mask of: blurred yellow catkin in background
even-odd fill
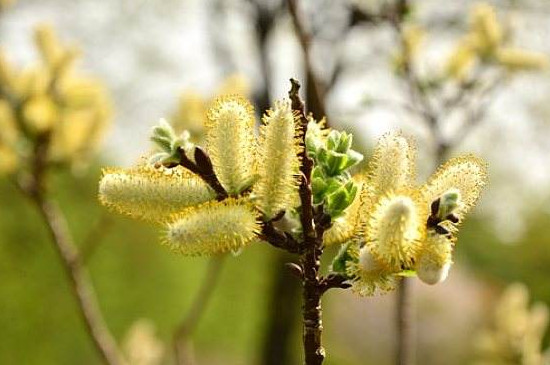
[[[8,60],[4,52],[0,49],[0,148],[3,157],[0,163],[0,172],[11,172],[24,165],[24,161],[32,154],[31,147],[37,139],[48,139],[47,162],[54,164],[68,165],[74,167],[85,165],[97,150],[111,119],[111,104],[105,89],[100,81],[76,71],[75,63],[80,53],[77,48],[62,44],[50,26],[38,26],[35,30],[35,43],[41,57],[40,62],[30,67],[22,69],[14,67]]]
[[[195,91],[190,89],[183,92],[180,97],[177,105],[175,111],[169,119],[177,134],[185,130],[189,131],[191,136],[191,142],[198,144],[203,144],[205,135],[206,113],[209,106],[217,96],[224,95],[238,95],[244,97],[249,97],[251,92],[249,83],[243,75],[239,74],[232,74],[225,79],[214,94],[215,97],[206,97]]]
[[[504,365],[508,364],[535,365],[547,364],[550,359],[545,358],[542,352],[542,341],[548,325],[549,314],[548,307],[542,303],[536,303],[529,308],[529,293],[526,286],[518,282],[509,286],[500,299],[494,311],[494,315],[490,327],[481,332],[477,338],[475,344],[478,354],[476,365]]]
[[[477,3],[471,10],[468,32],[460,39],[447,60],[444,73],[449,77],[458,81],[463,81],[469,77],[478,64],[497,66],[508,72],[525,71],[533,71],[545,69],[550,65],[548,57],[542,53],[531,51],[512,45],[510,37],[505,31],[502,23],[500,23],[495,9],[487,3]]]

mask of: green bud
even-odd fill
[[[454,212],[459,205],[460,199],[460,192],[455,189],[451,189],[445,193],[440,197],[440,201],[439,205],[438,216],[442,220]]]
[[[321,130],[318,124],[313,121],[308,122],[308,127],[305,139],[306,151],[309,157],[315,158],[319,148],[322,146],[322,141]]]
[[[327,204],[326,209],[328,214],[333,218],[340,216],[345,210],[353,201],[357,193],[357,188],[353,182],[349,180],[349,182],[342,186],[337,190],[326,198],[326,202]]]
[[[321,147],[322,148],[317,149],[316,154],[315,156],[318,164],[324,167],[325,166],[327,165],[329,156],[328,152],[325,148]]]
[[[159,124],[152,129],[152,134],[153,136],[162,137],[171,140],[175,137],[175,133],[171,125],[164,119],[160,119]]]
[[[337,149],[336,147],[336,152],[343,153],[347,153],[350,149],[352,145],[353,137],[352,135],[345,132],[342,132],[341,134],[339,143]]]
[[[336,176],[343,172],[348,165],[349,157],[345,154],[330,151],[327,156],[326,163],[326,171],[329,176]]]
[[[337,148],[339,144],[340,140],[340,134],[337,130],[332,130],[329,134],[326,141],[326,145],[327,149],[331,151],[335,151]]]
[[[150,138],[154,145],[164,152],[169,153],[172,151],[172,140],[167,138],[166,137],[153,134]]]

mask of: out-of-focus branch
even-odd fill
[[[212,297],[219,279],[225,256],[215,256],[210,259],[206,274],[200,286],[199,291],[194,299],[188,312],[176,329],[174,333],[173,342],[174,353],[177,365],[191,365],[195,363],[191,349],[190,338],[194,332]]]
[[[107,327],[100,311],[90,278],[79,253],[72,239],[63,213],[54,202],[47,198],[46,192],[47,153],[49,137],[43,135],[37,140],[34,152],[31,176],[25,181],[20,180],[16,182],[21,192],[30,199],[36,207],[48,230],[51,240],[69,279],[71,290],[77,301],[79,312],[84,322],[87,331],[103,362],[109,365],[124,365],[124,360],[113,337]]]
[[[101,314],[94,291],[88,274],[80,258],[77,250],[71,239],[65,219],[62,212],[55,203],[40,196],[32,198],[39,211],[42,218],[46,224],[56,251],[60,258],[70,282],[72,291],[77,301],[80,314],[84,321],[87,330],[95,346],[106,364],[113,365],[123,365],[124,361],[114,339],[108,329]]]
[[[304,27],[298,8],[297,0],[287,0],[289,10],[297,37],[303,53],[304,66],[306,75],[308,110],[312,112],[316,118],[321,118],[326,116],[326,107],[325,103],[326,95],[326,90],[315,73],[315,72],[312,66],[311,53],[311,37]]]
[[[47,228],[54,246],[69,280],[72,294],[76,298],[80,315],[83,320],[87,332],[104,363],[110,365],[124,365],[125,361],[114,338],[106,325],[98,304],[91,280],[69,230],[64,214],[54,201],[48,198],[47,184],[48,160],[47,162],[50,139],[50,133],[43,133],[36,138],[32,158],[29,176],[20,176],[16,183],[19,189],[36,207]]]

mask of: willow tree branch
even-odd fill
[[[54,202],[48,198],[46,188],[48,165],[47,157],[50,140],[50,133],[43,133],[36,138],[34,147],[30,175],[25,179],[21,178],[15,182],[20,191],[35,205],[46,226],[55,250],[59,257],[70,283],[70,287],[73,295],[77,301],[79,313],[85,325],[86,330],[101,358],[104,363],[110,365],[123,365],[125,362],[117,344],[106,325],[98,304],[91,280],[69,230],[64,214]]]
[[[173,347],[177,365],[192,365],[194,361],[191,356],[190,351],[190,337],[194,332],[212,297],[219,279],[226,256],[215,256],[210,259],[206,274],[201,284],[199,291],[194,299],[188,312],[185,317],[177,327],[173,337]]]
[[[57,253],[62,263],[71,285],[71,289],[77,301],[80,314],[85,324],[88,333],[100,355],[104,363],[111,365],[123,365],[124,361],[114,339],[109,331],[101,314],[95,293],[92,287],[89,275],[82,262],[70,235],[64,215],[54,202],[37,195],[31,198],[38,210],[47,227]]]
[[[326,116],[325,95],[326,91],[313,69],[311,57],[311,46],[312,40],[310,34],[305,30],[299,13],[297,0],[287,0],[289,10],[297,37],[303,53],[303,58],[307,84],[307,94],[308,108],[313,111],[316,118],[321,118]]]
[[[185,151],[181,146],[179,149],[180,160],[178,164],[199,176],[200,178],[216,192],[217,199],[221,201],[228,197],[228,194],[218,179],[216,175],[210,158],[204,150],[197,145],[194,150],[194,162],[186,155]]]
[[[320,269],[320,257],[323,251],[322,242],[322,235],[318,236],[314,223],[314,214],[311,184],[311,175],[313,167],[313,160],[307,156],[305,143],[308,121],[305,113],[305,106],[299,95],[300,84],[296,80],[291,79],[291,88],[289,95],[292,105],[292,109],[298,114],[302,131],[302,143],[304,147],[300,153],[301,163],[300,167],[301,177],[299,192],[301,204],[300,213],[303,235],[303,247],[304,251],[301,257],[301,261],[303,276],[303,340],[305,360],[305,365],[320,365],[324,361],[325,353],[321,340],[322,330],[322,322],[321,299],[323,292],[320,284],[321,280],[319,273]]]

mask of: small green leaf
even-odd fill
[[[395,275],[403,277],[416,277],[417,275],[416,271],[414,270],[404,270],[400,272],[395,274]]]

